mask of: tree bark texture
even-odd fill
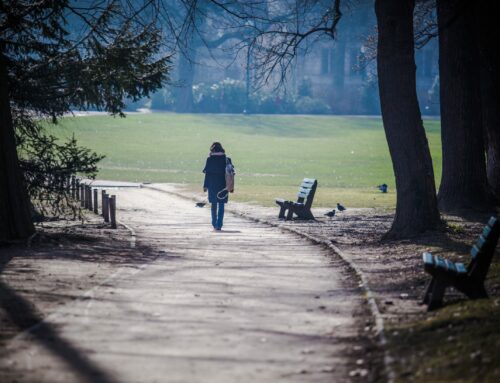
[[[429,229],[436,228],[440,222],[440,217],[438,212],[433,168],[428,143],[421,118],[416,91],[416,67],[414,59],[413,20],[414,1],[388,0],[376,0],[375,5],[378,27],[378,45],[377,66],[383,123],[396,179],[397,201],[395,218],[390,231],[386,234],[386,238],[399,238],[410,237]]]
[[[441,183],[438,196],[438,202],[441,210],[449,212],[459,212],[465,210],[488,210],[493,206],[487,183],[485,151],[482,126],[479,51],[476,40],[476,27],[473,2],[466,0],[438,0],[439,56],[442,156],[443,163]]]
[[[487,177],[489,186],[492,193],[496,200],[498,206],[500,203],[500,56],[497,51],[498,37],[500,34],[500,26],[496,13],[492,11],[491,3],[484,1],[479,1],[475,3],[477,30],[477,41],[481,66],[481,70],[480,74],[483,133],[485,137],[485,141],[487,158]]]
[[[14,131],[9,98],[7,68],[5,58],[0,50],[0,242],[23,239],[29,237],[35,230],[31,219],[30,204],[27,192],[19,164],[16,148]]]

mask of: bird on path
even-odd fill
[[[324,215],[329,217],[332,218],[335,216],[336,210],[334,209],[330,211],[324,214]]]
[[[203,208],[206,204],[206,202],[197,202],[196,205],[196,207]]]
[[[346,209],[344,206],[339,203],[337,203],[337,209],[342,212],[343,211],[347,210]]]

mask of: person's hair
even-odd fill
[[[225,153],[225,151],[222,146],[219,142],[215,142],[211,145],[210,150],[210,152],[213,153],[220,152]]]

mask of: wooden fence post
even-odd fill
[[[88,187],[86,184],[84,187],[83,193],[84,191],[84,208],[87,209],[88,207]]]
[[[110,209],[109,210],[110,212],[111,228],[115,229],[117,228],[116,221],[116,196],[114,195],[112,195],[109,200],[109,205]]]
[[[87,209],[91,211],[93,210],[92,197],[92,188],[89,184],[87,187],[88,198],[87,203]]]
[[[93,210],[95,214],[98,214],[98,190],[94,188],[93,191]]]
[[[70,187],[71,195],[72,199],[75,199],[75,193],[76,183],[76,179],[74,175],[72,176],[71,177],[71,183]]]
[[[109,196],[108,194],[104,194],[103,205],[103,210],[104,220],[105,222],[109,222]]]
[[[81,207],[85,207],[85,184],[81,184],[80,191],[80,205]]]
[[[79,200],[80,194],[79,196],[80,185],[80,181],[79,179],[75,179],[75,187],[73,191],[73,198],[77,201]]]
[[[106,208],[105,204],[105,200],[106,190],[101,190],[101,203],[102,217],[104,217],[105,213],[105,208]]]

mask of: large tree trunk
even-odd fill
[[[438,199],[440,209],[449,212],[459,212],[465,210],[486,210],[492,208],[492,200],[487,186],[485,151],[482,129],[479,52],[475,37],[476,29],[473,1],[467,0],[438,0],[439,54],[441,123],[443,170]]]
[[[434,173],[429,148],[420,113],[416,91],[416,69],[414,58],[413,19],[414,1],[388,0],[376,0],[375,5],[378,27],[378,45],[377,66],[383,123],[389,147],[396,179],[397,196],[396,215],[390,231],[385,236],[389,238],[400,238],[413,236],[426,230],[436,228],[440,222],[437,206]]]
[[[22,239],[26,238],[34,232],[34,228],[31,218],[29,200],[19,165],[16,147],[9,99],[7,69],[5,59],[0,50],[0,242]]]
[[[500,57],[497,52],[498,38],[500,34],[500,26],[496,13],[492,11],[491,3],[484,1],[475,2],[477,29],[477,43],[479,47],[479,54],[481,65],[481,93],[483,132],[486,139],[487,167],[487,177],[490,189],[496,200],[497,204],[500,204]]]

